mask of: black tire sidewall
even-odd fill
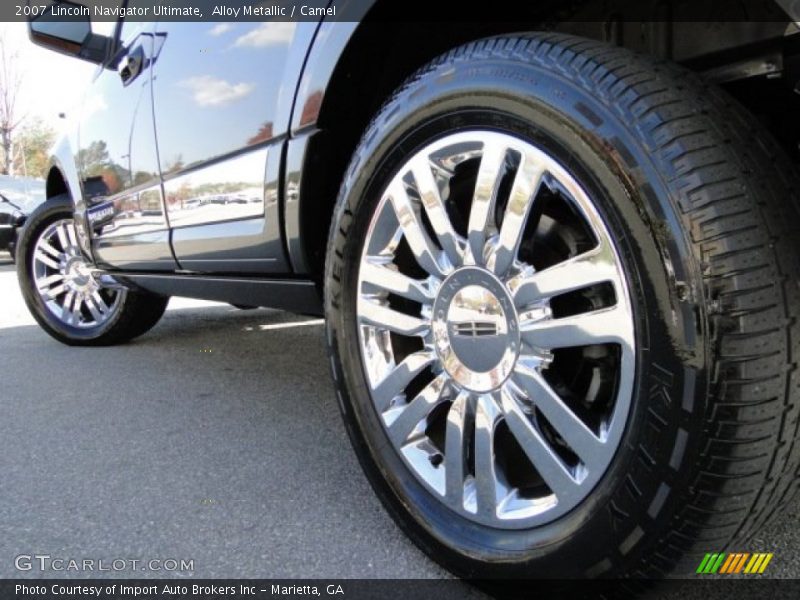
[[[593,95],[553,73],[521,61],[487,60],[449,64],[432,69],[398,94],[380,114],[360,144],[343,187],[332,229],[326,277],[329,337],[341,405],[350,437],[371,483],[396,520],[426,553],[458,574],[469,577],[566,577],[588,574],[607,574],[627,570],[669,524],[670,516],[685,490],[690,455],[698,443],[702,392],[705,388],[703,340],[696,322],[705,318],[702,305],[677,297],[675,279],[700,288],[697,266],[676,211],[669,200],[670,190],[620,117]],[[355,318],[356,283],[362,242],[382,189],[405,159],[441,135],[482,127],[519,136],[551,154],[587,189],[612,234],[625,267],[635,314],[637,338],[636,378],[631,413],[616,457],[598,485],[578,507],[548,525],[520,532],[486,528],[455,515],[420,484],[390,444],[370,399],[361,363]],[[673,458],[676,445],[682,446],[681,461]],[[687,365],[687,353],[694,355],[694,364]],[[671,270],[665,266],[664,256],[669,255]],[[662,501],[664,485],[671,493]]]

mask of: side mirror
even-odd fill
[[[97,64],[101,64],[106,61],[112,38],[92,33],[89,7],[66,0],[51,0],[45,3],[39,3],[40,8],[37,15],[30,18],[29,25],[30,38],[33,43],[51,50]]]

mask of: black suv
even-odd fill
[[[797,160],[800,39],[791,2],[760,2],[750,21],[701,22],[666,18],[635,22],[628,15],[649,2],[492,3],[498,14],[521,13],[509,24],[478,18],[421,24],[388,18],[399,4],[380,0],[326,3],[338,16],[300,22],[119,22],[112,36],[97,35],[84,18],[34,18],[30,24],[33,42],[99,65],[75,126],[57,146],[46,182],[47,201],[26,221],[17,250],[19,281],[30,310],[45,331],[66,345],[99,346],[124,342],[154,327],[174,294],[325,316],[334,383],[352,444],[375,490],[399,525],[426,553],[459,575],[476,578],[659,576],[696,567],[702,553],[741,548],[790,498],[798,479],[800,301]],[[657,8],[679,10],[685,3],[660,1]]]

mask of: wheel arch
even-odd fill
[[[55,198],[62,196],[68,196],[74,208],[74,219],[80,248],[88,259],[92,259],[91,247],[85,215],[86,207],[82,193],[75,155],[73,150],[75,146],[69,136],[64,136],[52,148],[49,161],[50,166],[45,181],[45,195],[48,202]]]
[[[732,23],[737,26],[708,39],[695,58],[687,55],[687,47],[675,41],[697,36],[681,29],[689,23],[661,23],[662,27],[643,27],[639,35],[623,35],[619,28],[634,17],[630,10],[651,11],[643,5],[627,0],[612,0],[602,18],[593,15],[594,22],[587,23],[581,9],[592,5],[579,0],[565,8],[562,2],[543,2],[525,12],[525,20],[508,19],[504,22],[474,18],[472,22],[448,27],[436,22],[424,24],[396,20],[397,5],[389,0],[374,0],[367,3],[343,0],[337,3],[337,23],[323,22],[310,49],[298,88],[292,117],[284,184],[286,201],[284,214],[286,243],[291,265],[296,273],[310,275],[320,286],[323,278],[325,253],[332,212],[344,174],[359,140],[373,117],[396,89],[414,72],[438,56],[459,45],[491,36],[538,29],[570,33],[597,40],[604,40],[642,53],[673,60],[700,71],[710,68],[705,56],[718,57],[722,64],[731,59],[720,48],[740,52],[740,48],[759,48],[765,35],[765,23]],[[500,13],[519,14],[520,5],[509,0],[500,0],[492,9]],[[672,4],[668,1],[655,3],[661,20],[669,19],[672,11],[662,12]],[[780,9],[777,0],[771,10]],[[711,0],[698,0],[699,6]]]
[[[45,191],[46,197],[48,200],[56,196],[64,194],[69,194],[69,189],[64,175],[58,167],[54,165],[50,169],[46,178]]]
[[[524,28],[520,23],[471,23],[443,29],[437,24],[394,22],[384,16],[392,4],[390,0],[376,0],[367,6],[362,3],[342,2],[343,8],[351,11],[347,20],[337,14],[337,23],[323,22],[307,58],[295,101],[288,147],[284,186],[286,191],[285,226],[288,253],[295,273],[310,275],[319,285],[322,280],[327,239],[333,208],[343,176],[358,142],[373,116],[404,80],[435,57],[463,43]],[[412,46],[401,42],[408,35],[416,41]],[[356,14],[354,4],[360,4],[361,14]],[[536,23],[528,23],[527,28],[535,27]]]

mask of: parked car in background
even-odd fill
[[[5,176],[0,176],[0,251],[6,251],[10,253],[13,261],[15,257],[15,249],[18,229],[24,224],[26,219],[34,209],[45,201],[44,181],[30,178],[16,178]]]
[[[32,21],[32,41],[99,66],[74,128],[55,147],[44,203],[26,220],[17,249],[19,282],[30,312],[49,335],[69,345],[96,346],[126,342],[155,326],[172,294],[323,315],[337,398],[355,451],[375,491],[402,528],[426,553],[457,574],[472,578],[659,577],[690,566],[695,554],[745,548],[748,541],[793,497],[800,464],[800,377],[796,353],[800,339],[800,228],[798,163],[800,55],[798,2],[759,2],[747,21],[703,23],[684,19],[631,22],[627,11],[647,5],[649,15],[691,4],[707,15],[718,15],[716,1],[494,2],[479,9],[503,18],[420,24],[385,17],[406,4],[389,0],[329,3],[350,10],[350,21],[234,23],[120,22],[110,37],[93,33],[88,22]],[[432,2],[461,17],[469,3]]]

